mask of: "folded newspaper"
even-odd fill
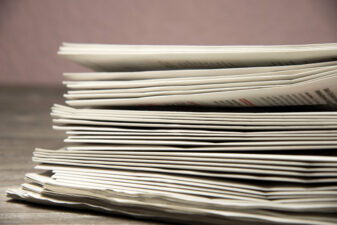
[[[9,189],[6,194],[12,198],[45,204],[88,209],[137,217],[190,224],[302,224],[331,225],[337,223],[337,110],[337,44],[322,44],[287,46],[146,46],[83,44],[67,44],[60,47],[59,54],[67,59],[101,72],[83,73],[65,73],[65,84],[69,89],[65,95],[67,106],[57,105],[52,106],[53,129],[66,131],[65,147],[55,150],[37,148],[34,152],[33,160],[39,164],[35,168],[41,172],[27,174],[21,187]],[[275,106],[272,108],[261,108],[247,109],[247,106]],[[324,107],[309,109],[303,105],[318,105]],[[175,108],[170,105],[192,105],[186,108]],[[284,106],[298,106],[295,110]],[[152,107],[165,104],[164,108]]]
[[[64,82],[70,91],[65,95],[70,106],[105,106],[172,105],[230,106],[232,107],[249,106],[313,105],[332,104],[337,104],[337,44],[322,44],[299,46],[140,46],[124,45],[64,44],[60,49],[59,54],[70,60],[102,72],[84,73],[66,73],[65,77],[69,80]]]

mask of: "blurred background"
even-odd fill
[[[61,85],[62,72],[86,71],[85,69],[59,58],[56,53],[59,45],[63,42],[102,43],[125,44],[184,44],[199,45],[274,44],[300,44],[330,42],[337,42],[337,1],[332,0],[216,0],[96,0],[0,0],[0,85],[28,85],[32,84]]]

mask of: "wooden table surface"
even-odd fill
[[[35,147],[41,147],[55,149],[63,145],[64,133],[52,129],[51,119],[49,115],[52,104],[57,103],[63,104],[64,100],[62,97],[65,89],[52,87],[0,87],[0,116],[1,120],[0,127],[0,212],[0,224],[96,224],[126,224],[130,225],[135,224],[160,224],[156,222],[137,220],[130,218],[104,214],[83,210],[74,210],[66,208],[56,207],[52,207],[10,200],[6,196],[6,190],[11,187],[16,187],[23,183],[25,173],[33,171],[34,164],[31,159],[33,151]]]

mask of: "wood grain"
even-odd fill
[[[136,220],[131,218],[116,216],[82,210],[74,210],[66,208],[56,207],[52,207],[9,200],[5,193],[8,188],[19,186],[23,181],[25,173],[33,171],[34,164],[31,160],[33,150],[35,147],[56,148],[63,146],[64,132],[53,131],[51,127],[50,108],[53,103],[63,103],[62,95],[65,91],[61,88],[49,87],[0,87],[0,116],[1,120],[0,127],[0,218],[0,224],[96,224],[126,224],[131,225],[160,224],[155,222],[149,221]]]

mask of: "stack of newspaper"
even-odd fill
[[[64,83],[70,90],[65,96],[69,105],[74,106],[119,106],[142,105],[169,105],[178,104],[216,106],[264,106],[297,105],[337,104],[337,98],[335,94],[337,79],[337,62],[337,44],[329,44],[298,46],[234,46],[228,47],[166,46],[138,46],[65,44],[60,49],[59,54],[70,60],[100,71],[125,71],[123,72],[72,73],[64,74],[69,80]]]
[[[29,201],[78,208],[87,208],[101,211],[159,220],[195,224],[310,224],[331,225],[337,223],[337,111],[333,109],[337,102],[337,44],[328,44],[297,46],[136,46],[80,44],[64,44],[60,49],[59,54],[82,65],[104,72],[82,73],[66,73],[68,92],[65,96],[69,106],[53,105],[52,113],[54,129],[66,131],[65,147],[57,150],[35,149],[33,160],[39,163],[36,168],[42,172],[26,174],[26,182],[20,188],[7,190],[8,196]],[[236,108],[240,106],[284,106],[329,105],[325,110],[303,110],[291,111],[278,107],[263,109]],[[154,105],[194,105],[190,107],[151,107]],[[231,108],[209,107],[204,106],[236,106]]]

